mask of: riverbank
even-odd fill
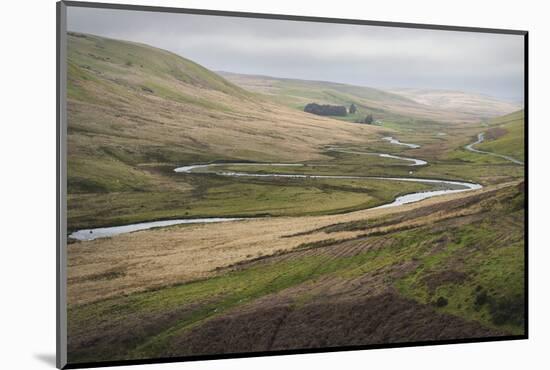
[[[86,302],[97,298],[150,289],[156,286],[175,284],[215,275],[217,268],[252,259],[294,249],[301,245],[345,240],[358,237],[366,232],[376,232],[382,229],[366,227],[356,230],[345,230],[327,233],[321,229],[332,225],[345,223],[371,221],[422,209],[434,215],[427,218],[412,219],[401,226],[444,220],[445,216],[437,214],[439,209],[445,210],[444,202],[465,200],[480,194],[488,194],[492,191],[516,185],[515,183],[490,186],[474,191],[448,194],[396,207],[370,209],[334,215],[299,217],[277,217],[252,219],[235,222],[185,225],[139,231],[120,235],[115,238],[102,238],[90,241],[69,244],[69,265],[85,265],[90,268],[70,268],[70,290],[75,303]],[[450,212],[452,216],[465,215],[460,212]]]
[[[252,166],[256,169],[263,167],[303,167],[305,164],[295,163],[265,163],[243,162],[223,162],[225,163],[196,164],[177,167],[173,171],[177,173],[205,175],[212,174],[223,177],[275,179],[310,179],[317,180],[321,179],[344,180],[368,180],[416,183],[435,185],[443,188],[429,191],[424,190],[401,195],[389,202],[372,208],[380,208],[395,207],[433,197],[460,192],[481,189],[482,185],[474,183],[455,181],[406,177],[354,176],[332,175],[320,175],[300,173],[265,173],[243,172],[224,170],[223,167],[241,167]],[[139,230],[183,224],[238,221],[243,218],[225,217],[213,217],[209,218],[196,218],[154,221],[117,226],[78,230],[70,234],[69,238],[82,241],[87,241],[99,238],[110,237]],[[361,152],[334,147],[330,147],[329,150],[352,154],[367,155],[375,155],[386,158],[392,158],[412,162],[411,166],[424,165],[428,162],[419,159],[402,157],[384,153],[375,153]],[[395,145],[403,145],[417,149],[420,145],[403,143],[391,137],[382,138]],[[222,170],[216,170],[221,166]]]
[[[480,189],[482,185],[473,183],[443,180],[415,178],[394,178],[358,176],[341,176],[319,175],[293,174],[281,174],[249,173],[226,171],[216,171],[212,173],[220,176],[235,177],[283,178],[316,179],[337,179],[370,180],[398,182],[413,182],[423,184],[438,185],[447,188],[445,189],[426,191],[425,190],[399,196],[392,201],[373,208],[380,208],[395,207],[433,197],[448,194]],[[135,224],[89,229],[81,229],[70,234],[69,238],[82,241],[87,241],[99,238],[112,237],[118,235],[135,231],[181,224],[229,222],[243,220],[243,218],[212,217],[212,218],[183,219],[143,222]],[[217,167],[221,164],[203,164],[201,165],[191,165],[177,168],[173,171],[181,173],[191,173],[196,169],[206,170],[210,167]],[[268,166],[283,166],[287,164],[261,164]],[[226,163],[225,166],[238,165],[244,165],[241,163]],[[201,172],[207,174],[212,172]],[[260,164],[253,164],[257,166]]]

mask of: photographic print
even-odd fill
[[[526,323],[526,32],[445,27],[139,7],[89,5],[68,2],[60,5],[61,124],[60,129],[62,172],[60,306],[62,356],[69,367],[109,364],[246,356],[527,338]]]

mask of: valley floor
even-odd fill
[[[506,159],[469,151],[466,144],[473,141],[480,128],[473,126],[450,138],[438,139],[425,131],[400,135],[423,144],[418,148],[400,148],[376,139],[361,146],[348,144],[343,151],[326,148],[327,161],[309,161],[300,165],[222,164],[213,167],[221,173],[255,173],[261,177],[230,177],[208,172],[204,166],[193,172],[174,173],[174,167],[153,167],[153,173],[168,186],[158,197],[148,192],[137,192],[136,198],[114,193],[89,195],[93,203],[81,202],[87,195],[75,195],[72,203],[83,211],[80,219],[76,208],[72,208],[73,224],[94,225],[94,219],[112,222],[101,210],[110,209],[109,216],[118,215],[128,221],[166,214],[154,212],[179,212],[185,207],[188,217],[209,210],[216,216],[255,215],[259,218],[215,224],[187,224],[135,232],[83,242],[73,241],[68,245],[69,361],[79,362],[313,348],[520,335],[524,334],[524,208],[523,167]],[[412,177],[434,179],[473,179],[485,185],[480,189],[440,196],[393,208],[372,208],[403,194],[438,189],[438,184],[346,178],[277,178],[278,174],[296,175]],[[371,155],[392,150],[407,158],[427,158],[419,166],[410,166],[401,159]]]

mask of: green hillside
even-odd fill
[[[367,114],[372,114],[376,120],[381,120],[384,125],[391,127],[393,123],[402,123],[419,125],[431,122],[469,122],[474,123],[492,116],[502,115],[517,109],[517,105],[501,101],[497,99],[479,95],[437,90],[429,90],[429,98],[426,98],[426,91],[423,95],[415,94],[410,90],[402,90],[388,91],[367,87],[332,82],[277,78],[268,76],[248,75],[225,72],[218,73],[237,85],[249,90],[264,94],[277,101],[293,108],[302,110],[306,104],[313,102],[324,104],[335,104],[348,106],[352,103],[356,105],[358,109],[357,113],[343,117],[333,117],[339,119],[354,122],[362,121]]]
[[[244,90],[232,84],[198,64],[170,52],[152,47],[147,45],[76,33],[69,33],[69,68],[88,70],[89,74],[81,72],[80,77],[91,77],[88,75],[100,71],[107,75],[115,75],[120,79],[116,82],[132,90],[138,87],[135,79],[146,75],[148,80],[140,78],[142,83],[139,87],[148,88],[154,88],[158,79],[168,79],[172,78],[184,83],[201,88],[215,90],[244,97],[248,95]],[[177,93],[166,87],[165,95],[176,97]]]
[[[375,129],[342,124],[326,118],[316,117],[275,104],[240,88],[214,73],[189,60],[166,51],[145,45],[82,34],[68,33],[68,86],[69,140],[71,155],[115,158],[125,163],[184,162],[217,159],[273,160],[322,158],[318,147],[333,142],[356,141],[370,136]],[[309,131],[307,137],[302,134],[303,130]]]
[[[525,193],[524,166],[480,150],[523,158],[524,111],[486,121],[477,113],[468,113],[463,104],[482,104],[463,95],[459,103],[447,94],[444,109],[436,105],[440,92],[421,93],[426,103],[396,93],[329,82],[276,79],[262,76],[217,74],[184,57],[145,45],[84,34],[68,33],[68,174],[67,229],[83,237],[67,236],[67,348],[70,364],[230,353],[475,339],[525,334],[524,248]],[[207,218],[240,217],[245,219],[158,226],[138,231],[108,234],[88,229],[171,219]],[[311,102],[358,107],[358,112],[341,120],[303,112],[303,106]],[[483,131],[487,140],[475,151],[470,147]],[[356,124],[367,114],[373,114],[376,124]],[[401,195],[414,202],[399,205]]]
[[[492,120],[489,123],[490,128],[486,131],[486,139],[487,141],[477,146],[479,149],[499,154],[507,155],[520,160],[524,162],[525,147],[524,149],[525,134],[524,109]]]
[[[270,101],[256,94],[245,90],[191,61],[166,51],[145,45],[84,34],[68,33],[68,156],[69,229],[121,224],[157,219],[225,215],[320,213],[357,209],[366,204],[375,204],[407,189],[395,188],[390,191],[379,186],[354,188],[343,183],[331,184],[318,182],[313,185],[289,181],[285,192],[273,192],[273,184],[252,179],[234,180],[179,174],[174,174],[173,169],[181,165],[214,161],[298,162],[330,159],[323,148],[334,143],[364,143],[380,136],[377,128],[346,123],[301,112]],[[278,207],[265,208],[265,198],[270,195]],[[339,201],[321,203],[315,201],[328,195]],[[375,197],[364,197],[370,191]]]
[[[225,72],[218,72],[223,76],[238,85],[248,90],[258,92],[267,95],[276,101],[296,109],[302,110],[308,103],[315,102],[321,104],[335,104],[348,106],[352,103],[356,105],[358,109],[356,113],[343,117],[333,117],[337,119],[354,122],[364,119],[365,115],[370,113],[379,118],[410,121],[410,117],[406,113],[415,113],[416,118],[424,118],[430,115],[429,110],[409,99],[398,95],[367,87],[363,87],[331,82],[276,78],[265,76],[244,75]]]
[[[328,239],[322,243],[305,243],[292,250],[252,259],[221,269],[212,277],[131,294],[121,294],[91,303],[71,306],[68,313],[71,324],[69,345],[71,361],[114,360],[139,358],[217,354],[223,351],[234,352],[363,344],[401,343],[410,341],[489,337],[524,334],[524,241],[523,237],[524,195],[523,184],[513,184],[504,188],[449,201],[434,207],[427,206],[393,216],[333,224],[321,229],[330,235],[343,230],[358,230],[365,234],[342,241]],[[124,281],[125,272],[121,271],[110,279]],[[387,227],[381,231],[373,231],[379,224]],[[469,216],[452,217],[458,211]],[[320,230],[311,229],[312,235]]]

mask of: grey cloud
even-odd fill
[[[519,101],[523,100],[523,40],[521,36],[367,26],[228,17],[115,10],[70,7],[68,13],[68,26],[69,30],[146,43],[154,46],[172,51],[214,70],[219,70],[294,78],[324,80],[376,87],[408,87],[441,88],[476,92]]]

